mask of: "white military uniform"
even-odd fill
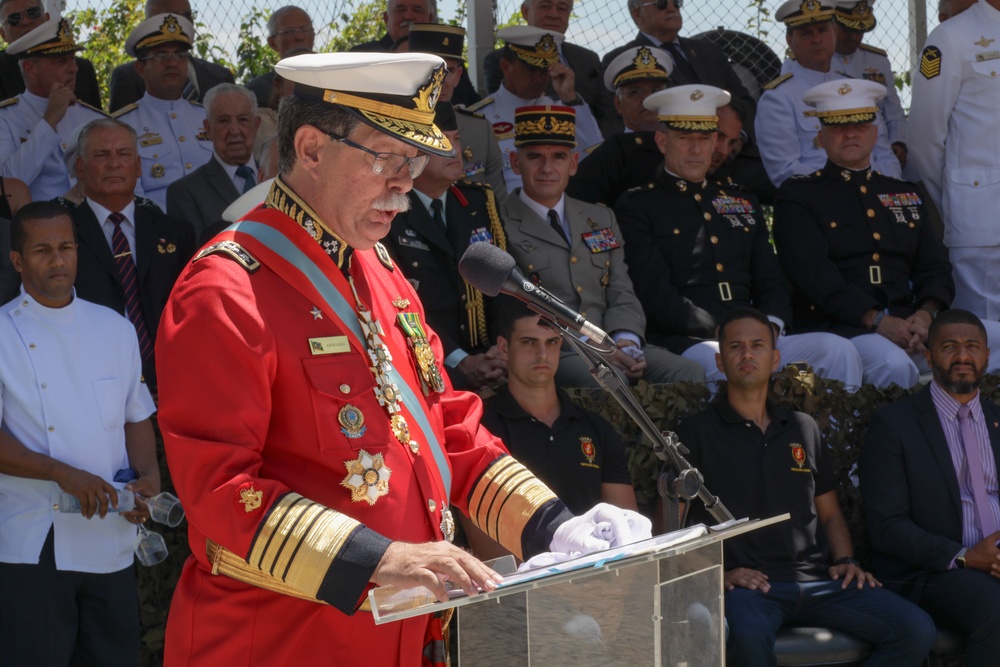
[[[69,142],[76,128],[93,120],[107,116],[102,112],[80,102],[67,108],[65,115],[54,130],[43,118],[49,100],[26,91],[0,104],[0,175],[19,179],[25,182],[29,187],[33,201],[49,200],[64,194],[76,183],[75,175],[68,172],[64,156],[70,148]]]
[[[962,13],[935,28],[928,38],[917,70],[913,74],[913,95],[909,125],[911,136],[920,138],[909,146],[910,156],[931,196],[941,211],[944,221],[944,241],[949,250],[957,294],[951,306],[970,310],[984,319],[997,320],[1000,316],[1000,226],[995,216],[1000,198],[1000,12],[985,2],[978,2]]]
[[[495,136],[501,151],[503,160],[503,176],[509,193],[522,185],[521,176],[513,172],[510,165],[510,153],[516,150],[514,146],[515,135],[514,128],[515,111],[518,107],[553,105],[565,106],[563,102],[544,96],[533,99],[526,99],[515,96],[501,84],[498,90],[491,96],[474,105],[470,106],[469,110],[482,114],[492,124]],[[588,154],[583,150],[602,141],[602,134],[589,106],[585,103],[571,107],[576,112],[576,151],[582,161]]]
[[[814,116],[805,113],[815,111],[802,100],[803,94],[811,88],[822,83],[848,77],[842,72],[831,70],[825,73],[808,69],[791,59],[787,59],[782,66],[782,76],[767,85],[759,101],[755,124],[756,135],[761,157],[770,180],[777,187],[789,177],[798,174],[808,174],[823,168],[828,156],[816,143],[816,136],[820,128],[820,121]],[[885,175],[901,179],[901,167],[891,148],[884,123],[879,116],[875,123],[878,129],[878,139],[871,158],[873,168]]]
[[[146,386],[141,383],[141,362],[135,330],[128,320],[109,309],[75,297],[68,306],[53,309],[41,305],[22,290],[19,297],[0,308],[0,415],[4,429],[31,451],[41,453],[111,482],[116,472],[128,466],[124,425],[145,420],[156,410]],[[36,564],[50,528],[54,526],[54,554],[57,569],[96,573],[117,572],[132,566],[136,527],[116,513],[87,520],[79,514],[61,514],[52,508],[59,500],[60,487],[52,481],[0,475],[0,562]]]
[[[201,105],[183,99],[163,100],[152,96],[147,92],[139,101],[120,110],[114,117],[135,129],[138,139],[142,173],[135,191],[155,201],[162,210],[166,211],[166,189],[172,183],[206,163],[213,153],[213,145],[204,128],[205,112]]]
[[[831,69],[847,74],[851,78],[870,80],[881,84],[887,88],[886,96],[878,104],[882,121],[886,127],[890,145],[896,143],[906,143],[907,119],[901,104],[895,84],[895,78],[885,51],[862,43],[856,52],[850,55],[834,54]]]

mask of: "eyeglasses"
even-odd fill
[[[682,8],[684,0],[656,0],[653,2],[647,2],[639,5],[639,8],[649,6],[653,6],[662,11],[668,8],[669,4],[673,4],[678,9]]]
[[[400,172],[404,166],[408,166],[411,178],[417,178],[423,171],[429,162],[430,156],[422,153],[413,157],[409,157],[394,153],[382,152],[377,152],[333,133],[325,132],[331,138],[350,147],[360,150],[375,157],[370,169],[374,175],[383,175],[388,178],[394,176]]]
[[[39,6],[34,6],[19,12],[13,12],[2,21],[11,27],[15,27],[21,24],[22,20],[25,18],[32,20],[38,20],[44,15],[44,9]]]
[[[291,28],[274,33],[270,36],[275,37],[280,37],[301,35],[306,36],[314,34],[314,28],[310,26],[305,27]]]
[[[185,63],[190,60],[191,56],[190,52],[186,51],[180,51],[176,52],[159,52],[140,58],[140,61],[145,62],[154,61],[159,64],[165,64],[171,61],[175,60],[181,63]]]

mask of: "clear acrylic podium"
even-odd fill
[[[710,529],[689,528],[625,547],[534,571],[526,575],[512,574],[513,558],[500,559],[493,567],[505,576],[505,584],[496,590],[471,597],[460,596],[443,603],[435,601],[426,589],[395,590],[377,587],[369,595],[376,624],[458,607],[458,661],[461,667],[614,667],[720,667],[724,664],[722,543],[725,539],[787,519],[788,514],[769,519],[735,522]]]

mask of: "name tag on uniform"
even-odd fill
[[[414,238],[410,238],[406,236],[398,236],[397,239],[399,244],[402,246],[415,249],[429,251],[430,249],[428,245]],[[407,233],[411,232],[407,229]]]
[[[310,351],[313,356],[342,353],[350,351],[350,345],[347,336],[330,336],[332,337],[312,338],[308,339]]]
[[[976,54],[976,58],[977,62],[983,62],[996,59],[1000,59],[1000,51],[991,51],[989,52]]]
[[[582,234],[581,237],[584,242],[593,255],[622,247],[609,227],[594,231]]]
[[[139,146],[146,147],[164,143],[162,137],[158,134],[148,132],[139,137]]]

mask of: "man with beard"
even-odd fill
[[[962,634],[966,640],[966,664],[972,667],[994,665],[1000,650],[1000,584],[995,580],[1000,578],[1000,505],[998,487],[1000,452],[1000,407],[981,396],[979,388],[990,355],[983,323],[969,311],[957,309],[943,312],[931,325],[926,355],[935,377],[928,387],[876,413],[868,429],[861,459],[861,486],[870,539],[875,552],[871,566],[889,587],[922,606],[936,621]]]
[[[774,643],[777,630],[784,625],[821,626],[849,632],[873,644],[867,665],[916,666],[925,658],[936,635],[929,615],[888,591],[855,560],[849,528],[838,503],[831,451],[821,443],[817,422],[805,414],[784,409],[769,399],[769,378],[782,362],[770,321],[764,313],[748,307],[730,310],[719,322],[717,365],[728,381],[725,394],[709,408],[685,420],[676,431],[690,451],[689,461],[702,473],[706,485],[720,496],[736,517],[769,517],[788,512],[791,519],[726,541],[724,549],[725,614],[728,625],[727,662],[730,667],[776,665]],[[712,522],[701,503],[692,506],[692,521]]]

